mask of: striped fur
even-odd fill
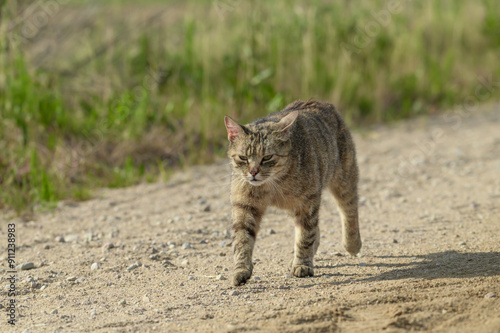
[[[240,125],[227,116],[225,120],[229,142],[228,155],[231,161],[233,172],[231,184],[233,247],[235,267],[232,284],[237,285],[245,283],[253,273],[252,252],[263,214],[268,206],[276,206],[290,211],[295,220],[295,245],[291,273],[297,277],[313,276],[313,257],[319,245],[320,233],[318,223],[318,216],[323,188],[328,188],[335,197],[341,215],[344,247],[352,255],[357,254],[361,247],[361,242],[358,223],[358,197],[357,193],[358,171],[356,160],[355,147],[348,128],[332,104],[310,100],[306,102],[297,101],[289,105],[283,110],[246,125]]]

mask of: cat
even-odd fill
[[[279,112],[274,113],[245,125],[241,125],[229,117],[224,117],[229,141],[228,154],[232,167],[231,192],[233,252],[235,269],[232,278],[233,285],[237,286],[245,283],[251,277],[253,269],[252,254],[257,234],[263,216],[268,206],[275,206],[289,211],[294,218],[295,226],[295,237],[294,256],[291,266],[291,274],[296,277],[314,276],[313,259],[320,242],[320,233],[318,225],[318,216],[322,192],[325,187],[331,191],[337,203],[341,217],[344,248],[352,255],[356,255],[362,246],[358,221],[358,200],[357,187],[359,175],[354,144],[348,128],[332,104],[310,100],[293,102]]]

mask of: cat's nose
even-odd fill
[[[252,170],[251,169],[250,174],[255,177],[257,175],[259,171],[257,170]]]

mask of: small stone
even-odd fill
[[[35,264],[31,262],[29,262],[21,264],[17,266],[16,265],[16,269],[21,270],[27,270],[32,269],[36,266],[33,265]]]
[[[86,242],[90,242],[94,240],[94,235],[91,233],[87,233],[84,235],[84,239]]]
[[[184,249],[188,249],[192,248],[192,247],[190,243],[186,242],[187,243],[183,243],[182,248]]]
[[[239,295],[239,292],[237,290],[233,290],[228,294],[231,296],[235,296]]]
[[[496,293],[492,292],[487,293],[484,297],[486,299],[494,298],[497,297]]]
[[[218,237],[219,236],[219,232],[218,231],[214,231],[212,234],[213,237]]]
[[[221,274],[217,275],[216,276],[216,280],[226,280],[226,278]]]
[[[397,239],[393,239],[393,243],[397,244],[398,242],[398,240]]]
[[[219,246],[226,246],[227,244],[227,242],[225,241],[223,241],[219,243]]]
[[[125,299],[124,299],[120,301],[119,304],[120,305],[125,306],[127,303]]]
[[[50,314],[58,314],[58,309],[55,309],[51,311]]]
[[[46,289],[47,287],[47,285],[42,285],[40,289],[42,291]]]
[[[43,249],[47,250],[50,249],[50,245],[49,244],[45,244],[47,245],[44,245]]]
[[[90,311],[90,315],[92,316],[96,316],[97,314],[96,309],[95,311],[94,309]]]
[[[114,248],[114,244],[110,242],[105,244],[104,244],[103,248],[104,250],[108,250]]]
[[[188,276],[188,280],[195,280],[194,276],[190,276],[192,275]]]
[[[333,252],[332,255],[335,256],[339,256],[339,257],[343,256],[343,254],[339,252]]]
[[[464,246],[467,244],[464,242],[460,242],[459,245]]]
[[[149,256],[149,259],[154,260],[158,260],[159,258],[159,254],[153,254]]]
[[[250,295],[246,294],[242,296],[244,297],[243,298],[247,299],[250,298]]]
[[[270,235],[276,234],[276,233],[273,229],[269,229],[268,232],[269,236]]]
[[[95,262],[91,265],[91,270],[97,270],[99,268],[99,264]]]
[[[223,234],[225,238],[229,238],[227,239],[231,238],[231,234],[229,230],[227,229],[225,230],[224,230]]]
[[[66,281],[70,281],[70,282],[78,280],[77,279],[77,277],[73,276],[69,276],[71,277],[66,278]]]
[[[72,242],[78,240],[79,236],[77,235],[76,235],[70,234],[72,235],[67,235],[64,237],[64,241],[67,242]]]
[[[261,279],[261,278],[257,276],[252,277],[255,279],[253,280],[260,281]]]
[[[203,212],[210,212],[211,211],[211,207],[208,203],[208,205],[205,205],[204,209],[203,207]]]
[[[55,237],[55,241],[58,242],[64,243],[65,242],[64,237],[60,236],[56,236],[58,237]]]
[[[150,303],[151,302],[149,297],[145,295],[142,297],[142,301],[146,303]]]
[[[126,270],[130,272],[131,271],[139,267],[140,266],[135,263],[133,264],[128,267],[127,268]]]
[[[181,263],[182,266],[186,266],[189,265],[189,261],[186,259],[187,260],[183,260]]]
[[[359,263],[359,265],[360,267],[367,266],[367,263]]]

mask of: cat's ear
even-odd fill
[[[290,131],[292,127],[293,123],[294,123],[298,116],[298,111],[293,111],[279,121],[277,125],[278,126],[278,130],[277,131],[279,135],[282,140],[288,140],[290,136]]]
[[[226,115],[224,119],[225,122],[225,126],[227,130],[228,135],[228,139],[229,141],[233,141],[235,139],[239,136],[244,134],[245,133],[241,125]]]

